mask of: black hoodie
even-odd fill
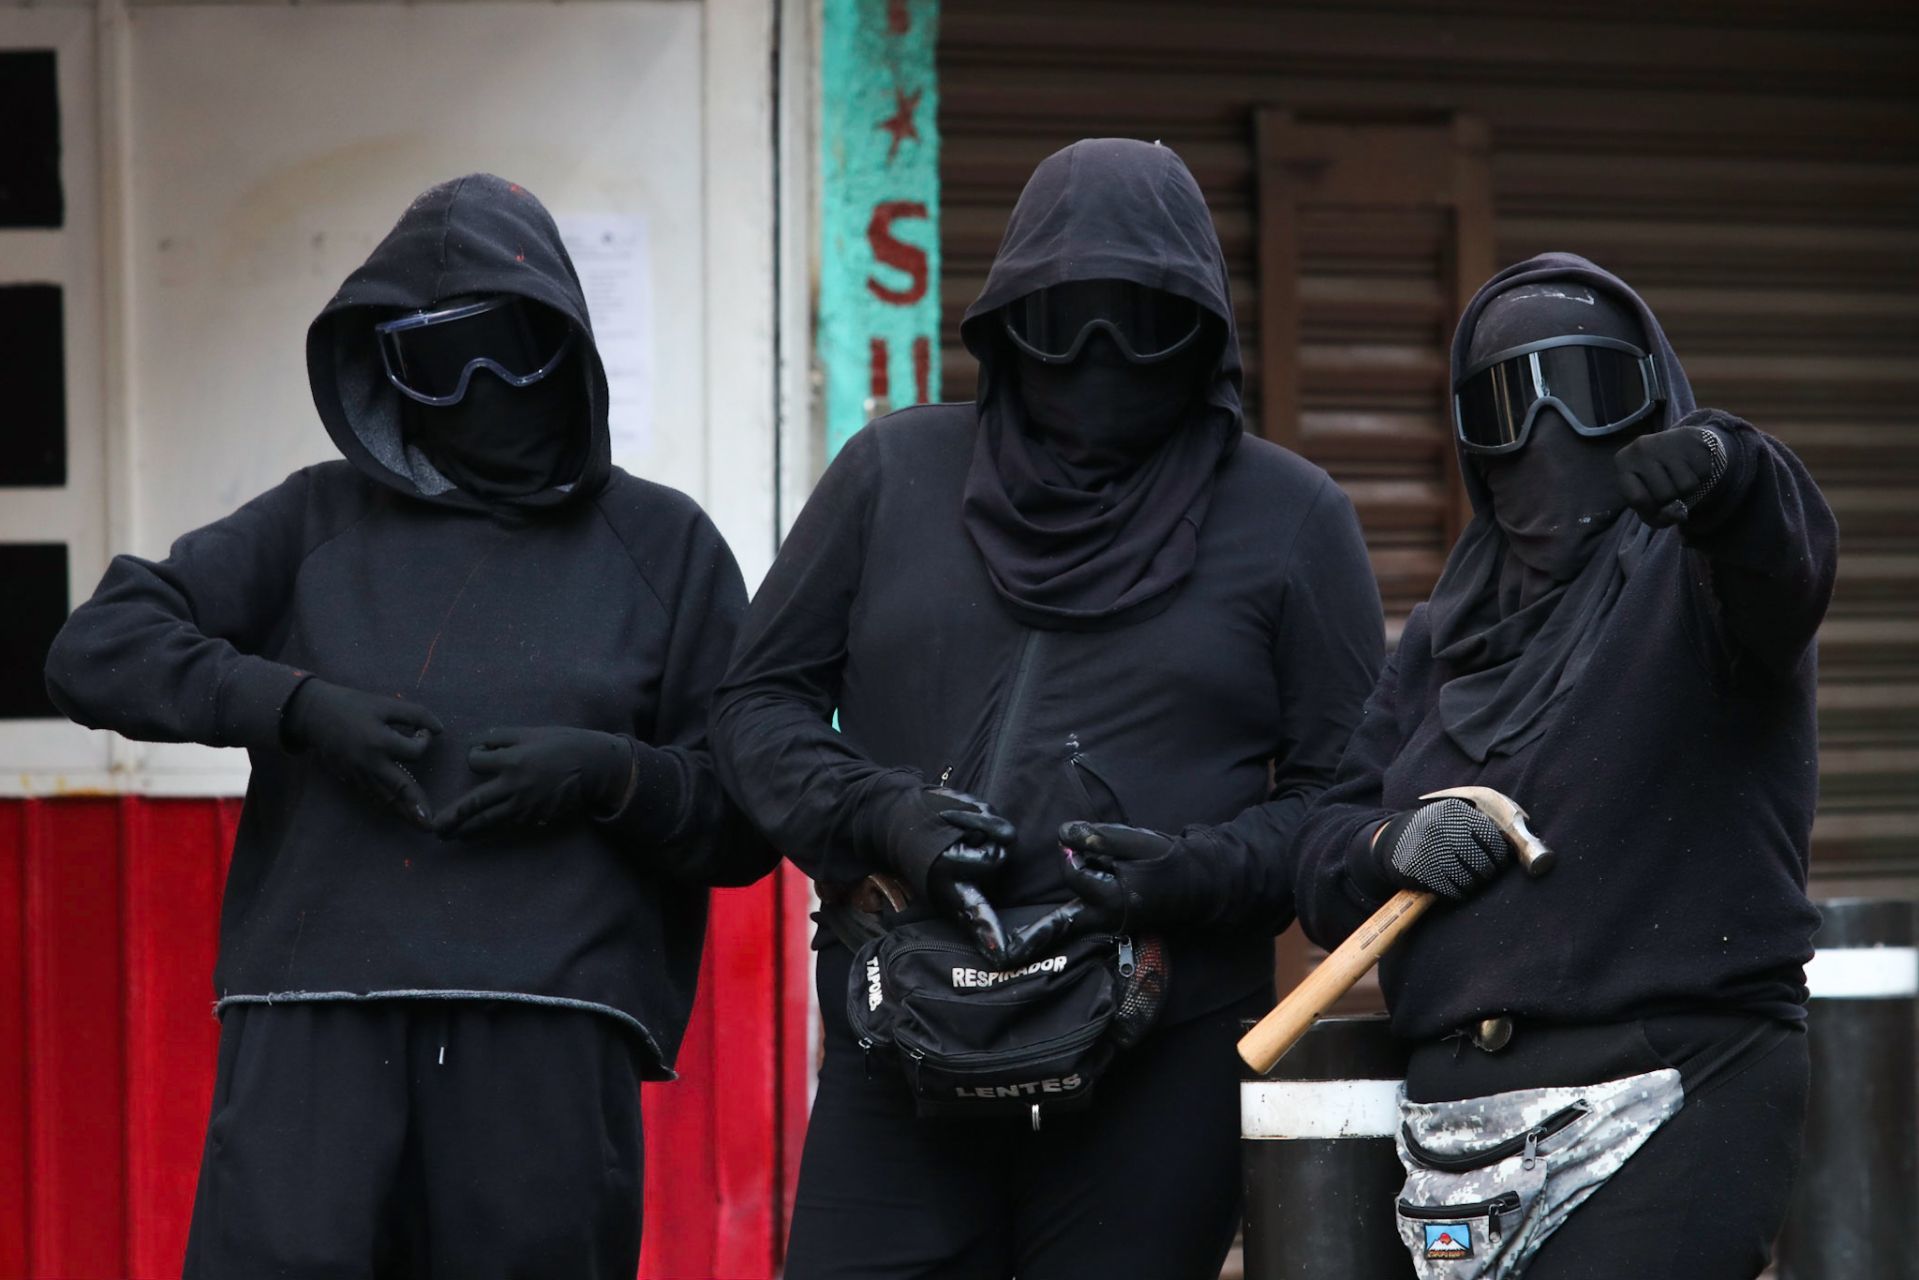
[[[1335,946],[1393,891],[1367,879],[1368,860],[1351,856],[1381,822],[1436,788],[1478,783],[1505,792],[1529,811],[1532,826],[1560,856],[1555,871],[1536,881],[1512,871],[1463,904],[1433,909],[1381,964],[1381,981],[1398,1034],[1426,1039],[1501,1012],[1557,1022],[1608,1021],[1668,1012],[1743,1011],[1791,1020],[1803,1017],[1803,969],[1818,916],[1804,895],[1817,781],[1815,634],[1833,589],[1837,536],[1833,516],[1805,468],[1784,445],[1728,414],[1703,411],[1732,441],[1730,469],[1683,526],[1652,531],[1630,515],[1615,547],[1617,581],[1538,687],[1547,697],[1539,732],[1476,761],[1446,729],[1440,691],[1465,673],[1437,655],[1432,605],[1415,608],[1340,766],[1339,779],[1309,814],[1299,836],[1299,913],[1308,936]],[[1461,370],[1478,312],[1492,295],[1531,281],[1574,280],[1632,303],[1671,393],[1656,429],[1672,428],[1693,408],[1689,383],[1655,315],[1624,282],[1574,254],[1545,254],[1508,268],[1484,286],[1463,315],[1453,350],[1453,372]],[[1461,456],[1475,517],[1454,549],[1442,585],[1497,537],[1483,479]]]
[[[1149,615],[1094,628],[1031,626],[1003,600],[961,516],[981,424],[977,404],[908,408],[871,425],[851,439],[814,491],[756,598],[713,716],[716,757],[733,793],[780,850],[819,881],[846,883],[887,866],[887,849],[939,836],[915,827],[917,791],[938,781],[982,797],[1018,826],[1012,861],[990,892],[997,903],[1065,901],[1056,833],[1063,821],[1092,818],[1189,834],[1184,849],[1205,860],[1211,912],[1203,926],[1175,939],[1171,1018],[1215,1008],[1271,982],[1271,937],[1292,921],[1290,840],[1309,801],[1326,783],[1382,658],[1383,628],[1377,592],[1352,505],[1323,472],[1283,449],[1251,437],[1219,455],[1203,520],[1194,520],[1192,568]],[[1044,194],[1052,210],[1020,207],[1013,222],[1052,253],[1021,252],[1019,273],[996,264],[981,307],[1063,280],[1120,276],[1200,300],[1227,336],[1212,373],[1213,399],[1237,417],[1237,348],[1220,252],[1207,209],[1192,181],[1163,183],[1175,235],[1146,222],[1100,223],[1109,179],[1096,148]],[[992,386],[999,345],[974,338],[979,306],[966,332]],[[1169,149],[1149,147],[1166,167],[1182,165]]]
[[[740,574],[718,531],[689,497],[628,475],[610,464],[606,386],[578,278],[548,212],[519,186],[477,174],[426,191],[314,322],[308,336],[309,377],[319,414],[346,460],[309,466],[222,520],[182,536],[162,563],[121,555],[52,645],[47,678],[55,703],[76,721],[143,739],[248,747],[253,768],[224,898],[216,993],[220,1002],[478,995],[578,1007],[612,1015],[639,1033],[647,1073],[667,1077],[693,1001],[710,884],[757,879],[774,860],[725,800],[706,748],[706,706],[746,605]],[[681,772],[679,808],[443,843],[280,744],[280,712],[308,673],[338,684],[422,703],[446,726],[412,770],[437,809],[480,781],[464,763],[471,738],[497,725],[565,725],[628,734],[664,749]],[[417,308],[459,293],[514,293],[564,312],[580,329],[592,435],[579,476],[539,493],[485,502],[453,486],[401,437],[401,397],[384,379],[370,325],[390,308]]]

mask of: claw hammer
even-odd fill
[[[1377,964],[1381,957],[1435,901],[1435,893],[1406,888],[1394,896],[1339,946],[1237,1043],[1242,1060],[1257,1073],[1265,1074],[1345,992]],[[1528,826],[1528,816],[1510,797],[1482,785],[1442,789],[1419,797],[1423,802],[1455,797],[1468,802],[1492,819],[1517,853],[1528,874],[1536,878],[1552,868],[1555,855]]]

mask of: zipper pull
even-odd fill
[[[1498,1241],[1502,1234],[1501,1218],[1505,1216],[1517,1213],[1521,1206],[1517,1192],[1508,1192],[1496,1197],[1487,1216],[1489,1241]]]
[[[1522,1161],[1522,1169],[1529,1171],[1533,1170],[1537,1163],[1538,1149],[1540,1134],[1538,1128],[1528,1132],[1526,1136]]]
[[[937,785],[943,787],[945,786],[954,770],[954,766],[950,764],[944,768],[939,776]]]
[[[1118,973],[1123,978],[1132,978],[1136,971],[1135,953],[1132,938],[1128,935],[1121,935],[1116,940],[1118,947]]]
[[[872,1051],[875,1043],[868,1037],[862,1036],[858,1042],[863,1054],[863,1075],[866,1080],[871,1080],[871,1069]]]

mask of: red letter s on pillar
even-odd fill
[[[869,291],[884,303],[901,306],[910,305],[924,297],[928,287],[929,267],[927,251],[896,239],[890,225],[899,218],[927,218],[926,204],[912,201],[888,201],[876,204],[867,229],[867,238],[876,260],[907,275],[911,282],[906,290],[891,289],[870,275],[866,282]]]

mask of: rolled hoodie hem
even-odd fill
[[[517,1002],[549,1007],[575,1009],[609,1016],[624,1024],[637,1034],[654,1064],[654,1071],[642,1071],[642,1078],[653,1081],[673,1081],[679,1076],[665,1061],[657,1041],[643,1023],[630,1014],[605,1004],[571,998],[515,992],[445,989],[398,989],[372,992],[325,991],[291,991],[257,994],[239,994],[223,996],[213,1004],[216,1017],[229,1005],[436,999]]]

